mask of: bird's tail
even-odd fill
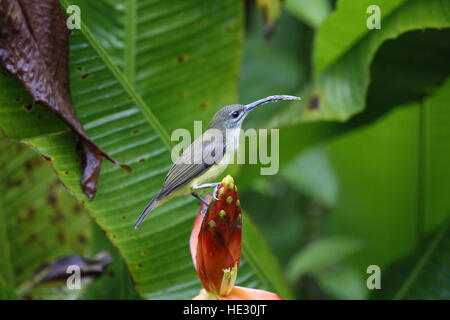
[[[160,201],[160,194],[158,194],[151,200],[143,212],[140,216],[136,223],[134,228],[137,229],[151,211],[157,206]]]

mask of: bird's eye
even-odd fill
[[[231,116],[233,117],[231,118],[237,118],[239,115],[239,111],[236,111],[232,112]]]

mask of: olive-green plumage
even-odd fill
[[[270,102],[284,100],[299,100],[300,98],[292,96],[282,95],[270,96],[247,105],[236,104],[223,107],[216,113],[203,134],[199,137],[185,150],[181,156],[172,166],[166,176],[161,190],[150,202],[139,218],[135,226],[136,229],[151,211],[176,196],[194,194],[193,188],[202,184],[213,181],[221,174],[232,160],[238,147],[239,134],[242,124],[248,113],[256,107],[265,103]],[[222,141],[217,141],[217,131],[221,132]]]

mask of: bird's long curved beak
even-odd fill
[[[246,106],[246,111],[248,112],[252,110],[258,106],[269,102],[274,102],[284,100],[301,100],[301,98],[299,97],[287,95],[272,95],[274,96],[269,96],[265,98],[258,100],[247,105]]]

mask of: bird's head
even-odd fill
[[[213,128],[221,130],[232,129],[240,129],[244,120],[251,110],[265,103],[278,101],[285,100],[300,100],[300,98],[298,97],[286,95],[276,95],[274,96],[270,96],[256,101],[247,105],[235,104],[224,107],[217,112],[209,124],[208,128],[211,129]]]

